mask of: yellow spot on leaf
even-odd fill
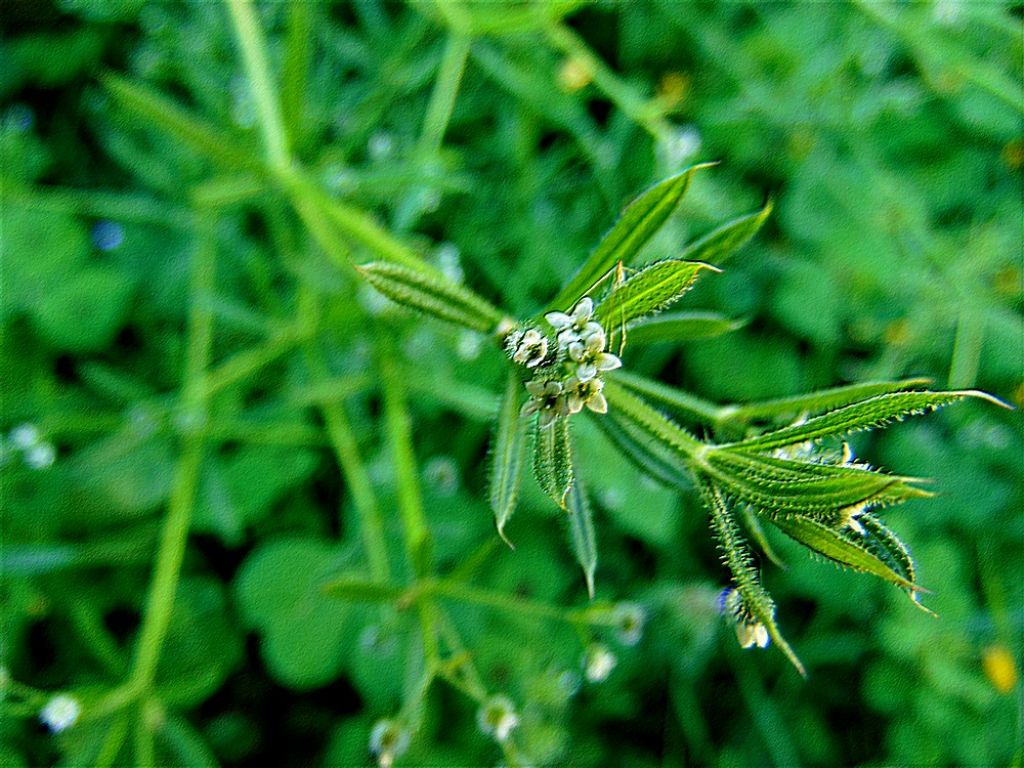
[[[986,647],[983,656],[983,668],[986,676],[996,690],[1002,694],[1008,694],[1015,686],[1018,679],[1016,664],[1009,650],[1002,645]]]

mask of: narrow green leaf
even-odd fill
[[[597,555],[596,535],[592,517],[592,510],[578,475],[569,492],[567,508],[569,529],[574,553],[584,575],[590,599],[594,598],[594,580],[597,563]]]
[[[374,262],[357,267],[360,274],[376,289],[397,303],[477,331],[491,332],[503,317],[499,310],[468,289],[445,279],[392,263]]]
[[[714,338],[741,328],[747,321],[728,318],[720,313],[699,311],[679,311],[642,319],[628,326],[628,340],[630,344],[639,345],[661,342],[675,342]]]
[[[689,168],[652,186],[636,198],[624,209],[619,218],[588,259],[548,306],[548,310],[570,308],[619,262],[630,263],[641,249],[662,226],[677,206],[689,187],[693,173],[714,164],[700,164]]]
[[[918,389],[931,383],[928,378],[913,378],[898,381],[866,382],[840,386],[803,394],[757,402],[722,406],[718,417],[720,421],[741,424],[754,421],[791,419],[801,416],[811,416],[878,395]]]
[[[620,369],[613,372],[615,382],[624,386],[633,392],[646,397],[676,413],[705,424],[714,424],[717,420],[719,409],[717,405],[675,388],[649,378]]]
[[[649,476],[667,486],[687,490],[692,487],[692,482],[684,467],[684,463],[678,451],[657,440],[652,439],[649,434],[613,409],[609,414],[592,419],[605,434],[636,467]]]
[[[235,168],[257,169],[262,167],[256,151],[247,151],[238,137],[229,136],[206,124],[166,97],[150,89],[117,76],[107,74],[100,79],[116,102],[135,115],[174,138],[179,139],[213,161]]]
[[[490,478],[490,501],[498,533],[506,543],[513,547],[503,530],[515,509],[520,488],[527,422],[520,414],[523,386],[517,375],[510,371],[505,393],[502,399],[493,441]]]
[[[640,270],[614,289],[596,308],[596,320],[607,327],[624,325],[636,319],[657,313],[677,300],[690,289],[701,271],[705,269],[720,271],[708,263],[670,259],[653,263]]]
[[[690,459],[705,447],[695,438],[645,401],[625,388],[614,379],[608,379],[603,391],[609,404],[609,411],[616,408],[619,415],[633,424],[638,431],[676,451],[682,460]]]
[[[375,581],[358,575],[346,574],[327,582],[323,587],[323,594],[348,602],[397,602],[406,592],[406,588],[398,585]]]
[[[750,537],[757,546],[772,563],[781,568],[785,569],[786,565],[769,541],[759,520],[748,503],[737,506],[738,513]]]
[[[716,264],[721,264],[754,236],[772,211],[773,203],[769,200],[761,210],[735,219],[719,227],[686,248],[681,257],[690,260],[707,261]]]
[[[708,477],[697,475],[697,485],[702,499],[709,512],[712,529],[718,541],[722,559],[732,575],[736,588],[740,592],[744,605],[756,620],[765,626],[775,644],[787,657],[801,675],[806,677],[806,671],[802,663],[781,633],[775,621],[775,604],[761,583],[749,548],[739,529],[732,510],[727,502],[725,494]]]
[[[877,428],[910,415],[927,412],[968,397],[976,397],[1006,407],[1003,403],[990,395],[976,390],[941,392],[919,391],[889,393],[872,397],[837,409],[796,424],[731,444],[726,447],[744,450],[766,451],[832,436],[840,437],[855,432]]]
[[[538,422],[535,431],[534,457],[533,466],[535,475],[541,487],[559,507],[566,509],[566,499],[572,487],[574,480],[569,422],[568,417],[557,417],[553,423],[546,427],[541,427]]]
[[[921,590],[918,586],[896,571],[869,550],[863,542],[854,539],[860,535],[852,531],[848,533],[838,531],[818,521],[797,515],[780,515],[769,519],[773,524],[790,537],[836,563],[853,569],[872,574],[906,589]]]

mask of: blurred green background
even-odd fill
[[[484,339],[400,312],[357,283],[347,265],[398,248],[417,253],[519,317],[538,310],[572,273],[627,200],[651,183],[697,161],[714,160],[646,254],[676,256],[684,243],[773,197],[776,213],[724,273],[703,281],[685,303],[744,320],[743,328],[710,340],[625,353],[626,364],[719,403],[772,397],[850,381],[927,375],[940,387],[976,387],[1024,405],[1024,118],[1022,5],[958,0],[917,3],[459,2],[258,3],[252,30],[221,2],[17,1],[4,3],[0,52],[0,170],[2,174],[2,627],[0,749],[5,765],[178,764],[367,765],[371,724],[399,711],[423,663],[411,612],[328,599],[319,587],[338,572],[366,569],[359,512],[375,508],[383,519],[389,558],[401,560],[400,475],[382,412],[379,361],[385,355],[407,391],[412,443],[438,570],[494,594],[566,608],[588,603],[561,521],[530,479],[509,530],[515,552],[497,541],[486,499],[486,448],[505,364]],[[578,433],[598,522],[597,600],[641,604],[648,619],[639,645],[530,614],[446,601],[446,612],[488,690],[508,694],[522,716],[514,741],[525,765],[1021,765],[1020,663],[1024,628],[1024,431],[1020,414],[970,402],[854,441],[858,457],[900,473],[933,478],[937,498],[910,502],[886,517],[914,550],[934,621],[886,585],[815,560],[777,540],[786,570],[764,561],[765,582],[778,601],[780,625],[811,672],[804,682],[777,652],[741,652],[714,605],[725,580],[698,501],[642,478],[595,433]],[[399,765],[492,765],[510,757],[478,730],[473,702],[442,684],[427,695],[422,723]],[[54,691],[72,691],[84,705],[79,723],[51,736],[37,714]],[[281,116],[291,175],[266,170],[267,96]],[[619,660],[606,682],[578,684],[584,647],[599,638]],[[143,694],[118,698],[140,673],[140,631],[163,640]],[[261,40],[272,82],[253,85],[238,40]],[[146,607],[158,551],[177,597]],[[190,531],[179,565],[160,529]]]

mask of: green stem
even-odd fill
[[[289,150],[275,87],[271,78],[266,53],[266,44],[260,29],[250,0],[227,0],[237,38],[242,51],[243,60],[259,116],[269,163],[276,169],[286,168],[289,164]]]
[[[471,45],[471,39],[464,34],[454,31],[449,34],[433,90],[424,120],[423,128],[418,144],[418,152],[424,157],[436,155],[440,148],[453,110]]]
[[[204,448],[202,431],[186,434],[182,454],[177,467],[168,507],[168,513],[163,525],[155,569],[137,645],[130,678],[130,687],[137,693],[143,693],[152,686],[163,643],[170,622],[193,509]],[[212,313],[201,298],[213,292],[215,277],[215,257],[211,222],[200,222],[204,235],[194,258],[191,283],[191,303],[185,381],[181,398],[186,409],[200,412],[205,420],[206,396],[203,373],[209,362],[212,343]]]
[[[548,604],[509,596],[503,593],[469,586],[461,583],[445,579],[422,582],[422,593],[435,595],[499,610],[505,613],[516,614],[531,618],[541,618],[564,623],[577,624],[581,622],[600,624],[605,622],[597,621],[590,622],[588,612],[562,608]]]

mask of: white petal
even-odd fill
[[[763,624],[759,623],[754,628],[754,638],[756,645],[760,648],[766,648],[770,642],[770,636],[766,628]]]
[[[545,383],[544,395],[559,395],[563,390],[561,382],[555,381],[549,381]]]
[[[596,368],[601,371],[609,371],[622,367],[622,362],[618,357],[609,353],[602,353],[596,357],[595,364]]]
[[[544,396],[546,389],[546,382],[537,380],[531,380],[525,384],[525,387],[530,394],[539,397]]]
[[[588,381],[595,377],[597,373],[597,368],[591,363],[582,363],[578,366],[576,375],[582,383]]]
[[[585,347],[589,352],[594,353],[600,352],[606,347],[606,337],[603,331],[593,333],[586,337],[585,343]]]
[[[545,318],[550,325],[557,330],[561,330],[570,327],[573,323],[573,318],[567,314],[562,312],[550,312],[545,314]]]
[[[604,395],[598,392],[590,396],[587,402],[587,407],[592,411],[596,413],[603,414],[607,413],[608,408],[607,401]]]
[[[741,622],[737,623],[735,628],[737,639],[741,647],[745,649],[750,648],[755,644],[755,633],[754,626]]]
[[[579,362],[585,357],[585,348],[583,344],[577,341],[570,344],[568,348],[569,355],[572,360]]]
[[[568,396],[567,403],[568,410],[570,414],[576,414],[582,410],[584,402],[578,394],[573,393]]]
[[[574,319],[580,324],[584,323],[589,319],[593,312],[593,300],[589,297],[583,297],[577,304],[572,313]]]

